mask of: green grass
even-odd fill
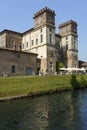
[[[41,76],[43,77],[39,76],[31,77],[26,76],[22,77],[14,77],[0,78],[0,97],[6,97],[13,96],[22,95],[39,94],[37,93],[41,94],[39,93],[51,92],[49,93],[56,91],[64,90],[67,89],[71,89],[70,80],[71,76],[69,75],[59,75],[55,76]],[[79,74],[77,77],[78,82],[79,81],[81,76]],[[87,81],[87,77],[85,74],[85,78]]]

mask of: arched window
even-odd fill
[[[32,68],[31,67],[27,67],[25,70],[25,73],[28,74],[32,74]]]

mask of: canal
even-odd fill
[[[4,102],[0,102],[0,130],[87,130],[87,89],[83,89],[85,90],[81,90],[73,92],[69,91],[70,92],[61,92],[53,94],[40,96],[36,97],[32,97],[19,100],[10,101]]]

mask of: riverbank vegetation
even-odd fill
[[[78,82],[77,77],[77,75],[76,74],[72,74],[71,77],[70,82],[72,89],[76,90],[74,89],[86,88],[87,86],[87,81],[83,75],[80,75],[80,80]]]
[[[72,89],[70,82],[71,76],[72,75],[57,75],[55,76],[36,76],[34,77],[30,76],[32,77],[27,76],[19,77],[12,77],[0,78],[0,98],[5,97],[15,96],[22,95],[30,96],[35,95],[42,94],[55,92],[57,91],[68,90]],[[83,78],[83,79],[80,79],[82,78],[81,75],[77,75],[76,78],[78,82],[81,82],[81,87],[83,87],[83,82],[82,84],[84,78],[85,81],[87,81],[87,75],[83,75]],[[82,82],[80,81],[82,80]]]

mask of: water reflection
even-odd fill
[[[0,130],[78,130],[76,129],[82,130],[86,130],[87,126],[86,124],[87,120],[87,90],[80,90],[82,91],[70,92],[61,92],[56,94],[40,96],[40,97],[29,98],[25,99],[12,101],[1,103],[0,104]]]

